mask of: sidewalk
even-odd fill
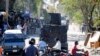
[[[100,56],[100,49],[98,49],[98,51],[95,49],[87,49],[89,52],[89,56]]]
[[[85,49],[84,50],[89,52],[89,56],[100,56],[100,48],[98,49],[99,51],[97,52],[95,48],[94,50],[86,47],[84,47],[84,41],[79,41],[79,45],[77,46],[81,49]],[[71,53],[71,49],[72,49],[74,42],[75,41],[68,41],[68,47],[69,53]]]

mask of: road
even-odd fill
[[[39,41],[39,37],[40,38],[38,35],[30,35],[29,38],[25,39],[25,44],[24,48],[27,48],[29,46],[29,42],[33,37],[36,41],[35,44],[36,48]],[[9,55],[10,56],[21,56],[19,55],[15,55],[17,54],[13,55]],[[11,54],[13,54],[12,52]],[[18,42],[18,44],[19,44],[19,43]],[[8,56],[8,55],[7,55],[7,56]]]
[[[98,53],[94,50],[96,50],[95,48],[92,52],[91,50],[93,49],[89,49],[84,46],[84,43],[85,39],[84,38],[82,39],[83,38],[79,39],[78,40],[78,36],[76,40],[76,37],[72,38],[74,37],[70,38],[72,37],[68,38],[68,49],[70,54],[72,49],[74,45],[74,43],[77,39],[79,42],[78,48],[80,49],[84,49],[89,51],[89,56],[100,56],[100,48]],[[84,40],[83,41],[83,39],[84,39]]]
[[[30,36],[29,37],[29,38],[25,40],[25,48],[26,48],[30,45],[28,43],[31,38],[35,38],[36,42],[35,45],[36,47],[39,41],[39,38],[41,38],[37,35],[32,35]],[[71,38],[69,38],[68,43],[68,49],[70,54],[72,49],[74,45],[74,43],[75,41],[77,39],[73,38],[76,39],[71,41],[70,39],[73,39]],[[95,53],[94,51],[94,53],[90,51],[92,50],[88,49],[89,53],[90,56],[100,56],[100,54],[99,53]],[[79,46],[77,46],[81,49],[85,47],[82,46],[84,45],[84,41],[82,40],[79,41]],[[79,39],[78,38],[78,40],[79,40]],[[15,56],[15,55],[14,54],[14,56]]]

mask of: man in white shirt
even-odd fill
[[[57,41],[55,45],[53,47],[54,50],[61,50],[61,43],[59,39],[57,37],[56,41]]]
[[[54,52],[59,53],[61,50],[61,43],[59,39],[57,37],[56,42],[57,40],[56,44],[52,47],[51,55],[54,55]]]

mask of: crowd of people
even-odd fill
[[[11,12],[6,20],[5,16],[4,18],[4,14],[0,14],[0,37],[2,37],[3,32],[8,29],[16,29],[23,30],[21,31],[25,34],[27,34],[27,29],[30,17],[29,16],[25,16],[24,13],[21,13]],[[42,41],[42,38],[41,41],[39,43],[39,49],[38,49],[34,46],[35,42],[35,39],[31,39],[29,42],[30,46],[28,48],[24,49],[24,51],[23,56],[37,56],[35,55],[39,56],[39,52],[38,54],[39,50],[41,50],[45,51],[45,49],[47,46],[46,42]],[[56,42],[56,44],[51,48],[47,48],[50,49],[52,56],[54,51],[55,53],[55,51],[58,52],[62,51],[61,50],[61,43],[59,39],[57,37]],[[75,45],[72,50],[72,56],[77,56],[76,50],[77,51],[79,51],[78,47],[77,49],[78,41],[77,42],[76,40]],[[1,56],[3,51],[2,47],[0,47],[0,56]],[[86,55],[88,56],[88,54]]]
[[[29,42],[30,46],[25,49],[25,51],[24,56],[26,55],[27,56],[37,56],[35,55],[39,56],[40,55],[39,51],[42,50],[45,54],[46,48],[48,48],[47,51],[49,51],[50,55],[53,56],[54,56],[54,52],[60,53],[61,51],[61,43],[58,37],[56,40],[56,44],[52,47],[48,47],[48,45],[45,41],[44,42],[41,38],[39,44],[38,43],[38,47],[37,49],[34,45],[35,43],[35,39],[31,39]],[[70,56],[89,56],[89,55],[88,51],[85,51],[85,53],[84,50],[85,49],[80,49],[76,46],[78,46],[78,41],[75,41],[75,45],[74,45],[70,55],[67,55]],[[82,51],[83,53],[84,51],[84,53],[79,54],[81,53],[77,53],[77,51]],[[67,53],[63,55],[62,56],[68,56],[66,55],[69,53]],[[46,54],[48,54],[47,52]]]
[[[34,28],[38,27],[39,26],[36,26],[40,24],[38,22],[40,21],[36,18],[34,18],[35,20],[31,23],[31,21],[29,20],[33,19],[32,17],[31,19],[30,14],[23,12],[15,12],[13,11],[9,12],[9,13],[8,17],[4,15],[6,15],[6,12],[2,12],[4,13],[0,12],[0,37],[2,37],[3,32],[8,29],[21,29],[24,34],[27,34],[28,31],[27,30],[29,26],[30,30],[32,30],[31,27],[33,27],[35,32],[37,30]],[[28,25],[30,24],[32,24],[32,26]]]
[[[54,56],[54,52],[60,53],[61,51],[61,43],[59,39],[57,37],[56,42],[56,43],[53,47],[49,47],[47,43],[41,39],[40,40],[39,44],[38,42],[38,47],[35,46],[35,41],[37,41],[33,38],[29,41],[29,45],[30,44],[27,48],[23,49],[23,53],[22,51],[23,55],[21,56],[38,56],[42,55],[38,52],[41,51],[41,50],[48,55],[48,54],[49,52],[51,56]],[[75,45],[74,45],[71,53],[70,56],[83,56],[81,55],[85,56],[89,56],[89,55],[88,51],[84,52],[84,54],[80,54],[76,52],[79,51],[85,51],[82,49],[77,48],[78,42],[79,41],[75,41]],[[1,45],[0,47],[0,56],[4,55],[3,54],[3,49]],[[67,53],[65,54],[63,55],[66,56],[67,56],[68,53]],[[48,53],[46,52],[47,50],[48,52]],[[47,48],[47,49],[46,50],[46,48]]]
[[[34,46],[35,42],[35,39],[31,39],[29,42],[30,46],[23,50],[25,51],[24,56],[37,56],[35,55],[39,56],[39,54],[40,56],[39,51],[43,51],[45,53],[46,52],[46,48],[48,48],[48,52],[50,50],[52,56],[53,54],[53,52],[59,52],[61,49],[61,43],[57,37],[56,41],[57,41],[55,45],[51,48],[52,47],[48,47],[48,44],[44,41],[42,40],[44,39],[40,39],[40,42],[38,44],[38,49]]]
[[[21,13],[14,12],[10,12],[7,18],[4,14],[0,13],[0,26],[1,34],[0,35],[2,35],[5,30],[10,29],[18,29],[16,28],[21,29],[23,29],[21,30],[26,31],[27,25],[27,24],[29,17],[22,16],[24,15]],[[19,26],[20,24],[20,28]],[[5,13],[6,13],[6,12],[5,11]]]

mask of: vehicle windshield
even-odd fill
[[[24,39],[27,37],[25,35],[21,34],[5,34],[4,36],[5,42],[10,43],[8,42],[13,42],[11,43],[16,42],[24,42]]]
[[[6,39],[17,38],[26,38],[26,36],[22,34],[5,34],[4,37]]]
[[[24,39],[23,38],[19,38],[15,39],[17,38],[13,38],[11,39],[5,39],[6,44],[7,43],[12,42],[10,43],[17,42],[24,42]]]

